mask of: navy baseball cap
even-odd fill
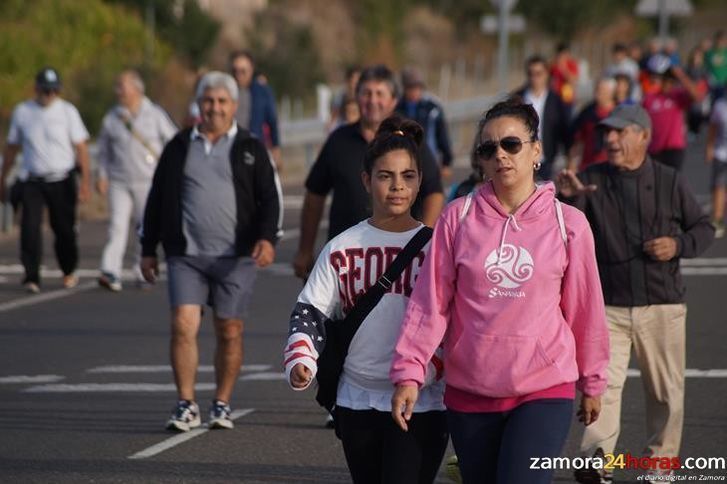
[[[39,88],[46,90],[59,90],[61,87],[61,80],[60,76],[56,70],[50,67],[45,67],[38,72],[35,79],[36,85]]]

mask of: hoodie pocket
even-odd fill
[[[447,356],[447,383],[457,388],[474,394],[498,398],[524,395],[560,383],[557,376],[559,372],[552,358],[548,357],[537,337],[514,335],[490,335],[471,332],[461,336],[451,347],[445,349]]]

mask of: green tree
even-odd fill
[[[637,0],[593,0],[585,1],[563,0],[518,0],[515,9],[526,17],[530,26],[537,27],[561,41],[570,41],[580,30],[606,25],[611,22],[621,13],[633,12]]]
[[[195,0],[182,0],[181,3],[175,0],[106,0],[107,2],[126,5],[134,9],[145,19],[148,14],[148,8],[153,9],[154,23],[160,37],[174,47],[177,52],[188,59],[194,68],[199,67],[205,63],[210,49],[214,45],[220,29],[220,24],[200,8],[199,3]]]
[[[102,115],[115,102],[112,88],[114,76],[123,68],[142,66],[145,53],[144,44],[147,33],[140,19],[126,8],[104,4],[101,0],[3,0],[0,4],[0,126],[5,133],[12,108],[19,102],[33,94],[34,76],[46,64],[59,70],[63,83],[63,95],[76,104],[88,128],[93,132],[98,129]],[[150,66],[152,71],[163,66],[170,57],[171,51],[164,43],[159,43]]]
[[[259,13],[254,28],[246,33],[251,51],[255,54],[256,70],[264,74],[276,94],[284,94],[292,97],[307,98],[312,96],[314,86],[325,79],[321,71],[318,47],[315,43],[310,27],[306,25],[294,24],[286,18],[284,12],[273,9]]]

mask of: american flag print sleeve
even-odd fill
[[[284,352],[284,363],[287,380],[290,384],[290,374],[294,366],[300,363],[309,369],[314,378],[317,372],[317,359],[326,342],[325,322],[329,319],[339,316],[341,307],[338,286],[338,274],[330,263],[330,243],[322,251],[290,315],[288,338]],[[297,390],[305,390],[310,384],[302,388],[293,388]]]

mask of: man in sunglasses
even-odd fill
[[[567,169],[558,175],[557,183],[561,198],[583,210],[592,226],[609,327],[611,347],[607,391],[603,398],[601,416],[597,422],[586,428],[580,450],[589,456],[613,453],[619,435],[621,398],[632,346],[635,352],[645,388],[647,429],[649,433],[644,453],[647,457],[671,458],[679,456],[684,413],[685,327],[686,316],[685,289],[679,270],[679,258],[695,258],[711,244],[714,234],[708,215],[703,212],[681,175],[671,167],[652,161],[647,152],[652,133],[651,119],[646,111],[639,105],[620,105],[600,123],[609,162],[593,165],[577,175]],[[603,470],[588,469],[575,472],[578,482],[611,482]],[[672,470],[653,470],[668,475]]]
[[[548,65],[545,59],[537,54],[526,60],[526,84],[513,94],[522,98],[525,103],[532,104],[539,117],[539,135],[543,148],[543,158],[541,162],[541,167],[538,172],[538,178],[545,180],[550,180],[552,173],[552,167],[559,148],[564,145],[569,119],[568,110],[558,94],[549,87],[549,74]]]
[[[255,71],[255,63],[252,54],[248,51],[241,50],[232,52],[229,57],[230,74],[234,77],[238,84],[239,92],[238,106],[235,116],[238,126],[248,130],[260,139],[267,147],[278,171],[281,172],[283,166],[280,149],[280,141],[275,100],[273,92],[266,82],[261,82],[261,78]]]

